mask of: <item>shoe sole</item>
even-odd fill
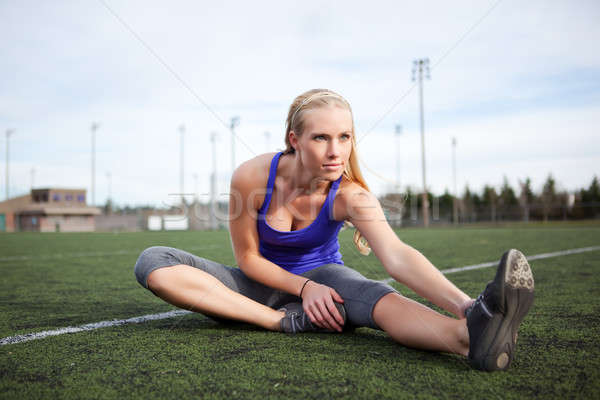
[[[525,256],[519,250],[511,249],[504,254],[499,265],[495,281],[501,285],[501,297],[504,301],[504,317],[497,332],[496,337],[491,346],[489,355],[485,358],[485,365],[487,370],[507,370],[513,359],[519,327],[534,301],[534,281],[532,272]]]

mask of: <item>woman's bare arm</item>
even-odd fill
[[[391,277],[397,281],[404,284],[421,296],[442,308],[462,318],[464,309],[471,299],[451,282],[428,260],[417,250],[402,242],[388,224],[380,204],[374,195],[357,185],[353,184],[344,196],[344,201],[350,222],[359,230],[368,242],[374,253]]]

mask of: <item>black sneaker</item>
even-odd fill
[[[533,303],[534,297],[534,281],[531,269],[524,255],[518,250],[512,249],[504,253],[498,267],[494,280],[488,283],[485,289],[471,306],[465,312],[470,341],[468,358],[471,365],[475,368],[488,371],[505,370],[509,367],[513,359],[516,346],[518,327]]]
[[[330,333],[335,333],[337,331],[319,327],[315,325],[311,322],[310,318],[304,311],[301,303],[288,303],[277,311],[284,311],[286,316],[281,319],[280,325],[282,332],[291,333],[309,332]],[[340,313],[344,321],[344,325],[346,322],[346,313],[343,305],[334,301],[335,306]]]

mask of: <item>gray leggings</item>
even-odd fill
[[[230,289],[276,310],[287,303],[303,301],[300,297],[264,285],[246,276],[241,269],[228,266],[206,259],[202,258],[181,250],[169,247],[156,246],[148,248],[141,253],[135,265],[134,271],[138,282],[148,290],[147,279],[149,274],[158,268],[182,264],[197,268],[214,276]],[[387,284],[368,279],[358,272],[344,265],[336,264],[326,264],[305,272],[300,275],[335,289],[344,300],[344,305],[347,315],[346,329],[358,327],[368,327],[381,330],[373,320],[372,315],[373,308],[379,299],[390,292],[399,292]],[[224,321],[218,318],[210,317],[219,320]]]

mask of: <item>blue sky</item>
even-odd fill
[[[179,125],[186,125],[185,192],[195,192],[193,173],[198,176],[197,192],[208,193],[211,159],[209,136],[212,131],[219,133],[218,150],[219,191],[226,192],[231,171],[230,136],[222,122],[237,114],[241,118],[236,145],[236,164],[264,152],[283,148],[284,122],[288,106],[297,94],[314,87],[330,88],[344,95],[353,106],[361,158],[377,175],[363,170],[372,190],[381,195],[396,178],[397,141],[393,134],[396,123],[404,126],[400,142],[400,183],[418,188],[421,184],[418,93],[411,79],[412,60],[429,56],[432,76],[424,86],[428,186],[436,193],[452,188],[450,138],[457,137],[458,188],[480,190],[485,183],[499,187],[505,174],[513,186],[529,175],[536,191],[551,172],[562,189],[572,190],[588,185],[594,175],[600,175],[600,53],[595,48],[600,36],[600,4],[596,1],[480,1],[368,2],[305,2],[293,5],[266,1],[211,4],[103,0],[81,2],[4,1],[0,5],[0,60],[0,197],[5,198],[5,129],[16,129],[11,139],[10,195],[27,193],[34,168],[34,187],[91,187],[90,125],[97,120],[96,204],[104,203],[108,194],[107,172],[111,174],[112,198],[119,204],[172,204],[179,189]],[[272,133],[268,146],[263,132]]]

